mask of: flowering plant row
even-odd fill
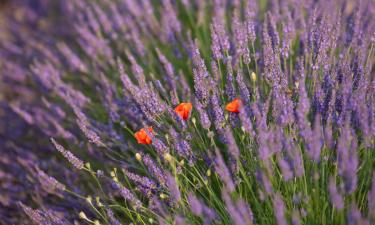
[[[6,224],[144,224],[208,224],[230,224],[239,225],[262,224],[375,224],[375,78],[374,74],[375,4],[372,0],[210,0],[206,1],[166,0],[132,0],[16,1],[7,4],[15,13],[2,13],[5,23],[1,26],[0,59],[0,141],[2,157],[0,163],[0,220]]]

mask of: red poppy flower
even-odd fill
[[[242,107],[242,102],[239,98],[235,98],[232,102],[228,103],[225,108],[226,110],[234,113],[239,113],[240,111],[241,105]]]
[[[178,105],[174,110],[183,120],[187,120],[189,117],[191,111],[193,107],[191,103],[182,103]]]
[[[152,139],[148,136],[146,130],[143,128],[141,129],[134,134],[134,135],[137,140],[139,144],[150,144],[152,143]],[[148,131],[152,133],[153,132],[153,128],[151,127],[147,127]]]

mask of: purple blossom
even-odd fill
[[[19,203],[20,206],[30,219],[35,223],[40,224],[47,225],[52,224],[48,221],[46,221],[45,217],[43,215],[39,210],[34,210],[31,208],[25,205],[20,202]]]
[[[101,140],[101,139],[97,134],[96,132],[89,128],[89,125],[86,119],[82,120],[81,119],[77,119],[76,121],[78,125],[81,130],[89,140],[91,142],[95,144],[100,147],[106,146],[105,145]]]
[[[341,195],[337,189],[336,184],[333,177],[330,177],[329,182],[329,188],[328,186],[331,202],[335,207],[336,209],[340,210],[344,208],[344,203],[343,199]]]
[[[238,58],[242,57],[245,64],[249,64],[251,60],[250,55],[249,48],[248,50],[247,35],[247,30],[245,24],[241,21],[240,20],[239,16],[240,16],[238,11],[236,10],[232,19],[233,28],[234,30],[234,34],[235,40],[234,40],[236,47],[236,57]]]
[[[144,163],[152,175],[158,180],[161,185],[165,186],[166,182],[165,174],[163,170],[159,167],[158,167],[154,161],[150,156],[146,154],[142,154],[142,159]]]
[[[132,194],[130,190],[124,187],[120,187],[120,193],[122,197],[126,200],[130,201],[131,203],[135,205],[135,208],[139,208],[143,205],[142,204],[134,195],[135,194]]]
[[[210,27],[212,43],[211,46],[211,50],[213,54],[214,59],[218,61],[219,60],[223,58],[219,37],[216,31],[215,30],[213,25],[210,26]]]
[[[263,187],[264,189],[267,193],[267,194],[271,195],[273,192],[272,184],[271,183],[269,179],[265,173],[261,171],[257,171],[256,175],[257,179]]]
[[[199,50],[196,43],[193,43],[191,47],[192,55],[192,59],[194,67],[193,66],[194,81],[194,85],[195,93],[199,101],[201,101],[203,105],[206,105],[210,95],[209,93],[209,89],[206,87],[210,87],[207,84],[209,75],[204,61],[201,57]]]
[[[249,0],[248,2],[247,0],[247,5],[245,13],[246,21],[247,35],[249,40],[253,45],[255,41],[256,40],[255,23],[255,19],[256,13],[255,11],[257,7],[256,6],[256,2],[254,1]]]
[[[283,157],[279,157],[278,160],[278,164],[281,170],[283,177],[284,180],[287,181],[291,179],[292,177],[293,179],[293,173],[291,169],[289,164],[288,163]]]
[[[58,194],[59,192],[63,192],[65,189],[65,185],[62,184],[53,177],[49,176],[43,171],[37,167],[36,166],[37,178],[41,185],[44,190],[49,193],[54,194]]]
[[[237,208],[245,222],[245,224],[253,224],[254,219],[253,216],[253,212],[251,210],[250,206],[242,199],[238,199],[236,203]]]
[[[245,83],[244,76],[243,78],[243,73],[239,70],[238,70],[236,78],[236,80],[239,90],[241,98],[241,99],[245,105],[245,110],[250,104],[250,93],[248,88]]]
[[[224,130],[225,134],[225,137],[226,143],[228,146],[228,148],[229,154],[237,160],[239,159],[240,153],[240,152],[235,139],[233,135],[233,134],[229,128],[228,128]]]
[[[88,69],[84,62],[82,62],[80,58],[64,43],[58,43],[57,46],[58,48],[66,59],[70,65],[71,67],[84,73],[88,73]]]
[[[181,135],[177,133],[177,131],[172,128],[170,128],[170,133],[173,139],[175,149],[180,156],[188,158],[190,161],[193,155],[191,147],[187,140],[184,139]]]
[[[370,225],[369,221],[366,220],[368,219],[363,218],[363,217],[357,207],[353,204],[352,203],[350,210],[347,215],[347,223],[350,225]]]
[[[166,184],[170,192],[171,196],[171,197],[175,203],[178,203],[180,201],[181,195],[179,188],[177,184],[174,176],[173,176],[169,173],[167,173],[166,178]]]
[[[346,119],[345,125],[342,130],[342,132],[339,138],[337,146],[337,155],[338,171],[339,175],[343,178],[344,182],[345,190],[347,193],[351,193],[355,191],[357,184],[357,175],[356,173],[358,165],[358,158],[356,150],[357,148],[357,141],[351,130],[349,126],[349,119]]]
[[[220,19],[216,18],[214,18],[213,23],[213,27],[215,31],[216,31],[219,38],[221,48],[224,53],[228,53],[230,49],[230,44],[227,32],[224,26],[224,25]]]
[[[215,165],[215,170],[218,174],[220,178],[224,183],[229,192],[233,192],[235,190],[235,186],[232,179],[232,176],[221,155],[219,151],[217,149],[216,151],[216,155],[215,162],[214,167]]]
[[[236,207],[231,198],[228,192],[224,189],[223,188],[222,194],[225,204],[225,205],[230,216],[235,225],[245,225],[247,224],[243,217]]]
[[[82,161],[75,156],[69,151],[65,149],[62,145],[59,144],[52,138],[51,137],[51,141],[54,145],[57,150],[69,161],[72,165],[78,169],[83,169],[84,165]]]
[[[233,82],[233,71],[231,63],[231,60],[228,59],[227,62],[227,72],[225,88],[225,92],[229,100],[233,100],[236,96],[235,90]]]
[[[210,105],[212,110],[211,112],[213,119],[214,124],[216,129],[217,130],[219,131],[223,129],[225,123],[224,112],[220,104],[218,96],[216,94],[212,94],[210,100]]]
[[[106,213],[111,223],[111,225],[121,225],[121,223],[116,219],[114,214],[112,210],[110,208],[106,208]]]
[[[371,186],[369,174],[373,173],[371,161],[375,130],[373,62],[374,2],[366,0],[353,4],[349,1],[287,1],[271,0],[259,6],[256,0],[173,1],[118,1],[104,0],[99,3],[86,0],[53,2],[45,0],[12,0],[0,5],[0,144],[3,150],[0,162],[0,220],[5,224],[69,224],[77,222],[77,212],[82,211],[81,218],[92,224],[103,223],[119,224],[142,221],[148,224],[219,224],[223,223],[244,224],[275,222],[279,224],[302,224],[330,203],[335,210],[325,210],[321,223],[331,223],[339,217],[349,224],[375,224],[374,200],[374,176]],[[150,126],[155,127],[155,134],[147,133],[153,140],[152,145],[140,145],[134,141],[132,130]],[[190,120],[183,121],[172,109],[182,101],[192,103],[195,109]],[[235,98],[240,98],[243,103],[240,113],[225,113],[225,105]],[[50,136],[68,141],[78,158],[52,138],[57,153],[47,141]],[[60,160],[61,154],[78,169],[88,169],[97,173],[78,173],[66,167],[66,161]],[[91,205],[81,204],[72,192],[80,196],[93,196],[86,199]],[[290,195],[284,191],[295,189],[296,193]],[[324,197],[315,200],[314,192]],[[125,217],[120,215],[122,210],[129,211]],[[132,204],[137,210],[125,210]],[[28,218],[18,215],[22,210]],[[322,186],[313,184],[322,181]]]
[[[282,197],[278,194],[277,193],[274,197],[273,202],[273,206],[277,223],[279,225],[286,225],[288,224],[285,217],[285,206]]]
[[[126,175],[129,180],[134,182],[146,188],[150,191],[152,191],[157,188],[157,186],[155,182],[147,177],[140,176],[134,173],[132,173],[126,170],[124,170],[125,175]]]
[[[198,101],[196,101],[195,104],[195,106],[198,112],[200,117],[200,121],[203,128],[207,130],[211,127],[211,122],[209,117],[205,109],[204,109],[202,104]]]
[[[216,215],[215,211],[207,206],[199,199],[194,195],[194,194],[190,193],[188,195],[188,200],[192,213],[197,216],[201,216],[203,217],[205,222],[204,224],[210,224],[212,221],[216,219],[217,215]]]

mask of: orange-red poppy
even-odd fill
[[[235,99],[226,105],[225,109],[228,111],[235,113],[239,113],[240,111],[241,105],[242,107],[242,102],[239,98],[235,98]]]
[[[152,143],[152,139],[148,136],[146,130],[143,128],[141,129],[134,134],[135,138],[136,138],[139,144],[150,144]],[[150,133],[154,132],[153,131],[153,128],[151,127],[149,127],[147,128]]]
[[[189,117],[191,111],[193,107],[191,103],[182,103],[178,105],[174,110],[183,120],[187,120]]]

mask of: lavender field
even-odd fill
[[[0,2],[0,224],[9,225],[202,225],[375,225],[375,1],[371,0],[9,0]]]

